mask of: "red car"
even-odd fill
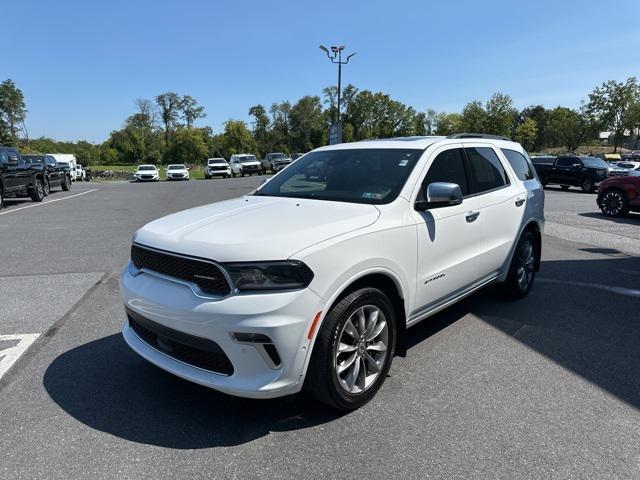
[[[605,216],[624,216],[630,211],[636,211],[640,212],[640,176],[620,176],[608,178],[600,183],[597,201],[598,206]]]

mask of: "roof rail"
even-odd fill
[[[447,138],[452,139],[476,138],[481,138],[498,140],[513,141],[509,138],[504,136],[488,134],[476,133],[458,133],[447,136]]]

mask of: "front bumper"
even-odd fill
[[[222,170],[209,170],[207,171],[207,175],[212,176],[230,176],[231,174],[231,170],[229,169],[224,169]]]
[[[134,175],[135,179],[139,181],[158,181],[159,179],[159,175]]]
[[[184,180],[189,179],[189,174],[169,174],[171,175],[167,175],[166,179],[169,180]]]
[[[134,276],[127,265],[121,275],[120,282],[121,293],[126,308],[155,323],[192,336],[210,340],[218,344],[233,366],[233,374],[225,375],[202,369],[178,360],[145,342],[130,327],[129,322],[125,321],[122,333],[129,346],[140,355],[157,366],[184,379],[233,395],[254,398],[272,398],[296,393],[301,389],[310,345],[307,335],[315,314],[321,310],[321,299],[310,289],[286,292],[263,294],[239,294],[220,299],[198,298],[187,285],[144,271]],[[231,336],[234,332],[263,334],[270,338],[281,360],[278,366],[269,363],[258,345],[238,342]]]

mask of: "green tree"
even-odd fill
[[[191,128],[197,119],[205,118],[204,107],[199,105],[193,97],[189,95],[185,95],[180,100],[179,104],[179,108],[181,112],[181,115],[184,120],[186,124],[187,128]]]
[[[227,158],[234,154],[243,153],[249,153],[258,154],[257,145],[253,136],[245,123],[239,120],[228,120],[225,124],[224,132],[219,139],[219,149],[224,157]]]
[[[483,106],[482,102],[478,101],[473,101],[468,103],[463,109],[461,123],[461,129],[465,132],[484,133],[488,126],[488,115]]]
[[[427,135],[434,135],[436,131],[437,123],[437,112],[432,109],[427,109],[424,119],[425,133]]]
[[[24,127],[24,123],[27,113],[24,97],[22,92],[11,79],[7,79],[0,84],[0,118],[4,127],[5,131],[3,135],[5,137],[9,136],[12,144],[18,146],[18,131],[20,127]]]
[[[513,106],[513,102],[510,96],[502,93],[495,93],[486,104],[486,124],[484,133],[506,136],[511,136],[514,127],[518,112]]]
[[[528,118],[535,122],[537,129],[537,133],[532,147],[532,151],[539,151],[546,146],[552,146],[553,141],[552,134],[549,129],[549,112],[543,105],[534,105],[523,109],[520,115],[522,121]]]
[[[165,141],[168,145],[170,141],[172,133],[175,129],[179,117],[181,100],[177,94],[173,92],[167,92],[160,95],[156,96],[155,100],[160,112],[160,116],[164,126],[164,131]]]
[[[633,117],[627,113],[632,106],[640,97],[640,87],[635,77],[630,77],[624,82],[618,82],[614,80],[610,80],[595,88],[589,95],[589,102],[587,106],[587,111],[592,115],[603,125],[612,130],[614,141],[614,151],[615,153],[624,136],[625,130],[633,128]]]
[[[594,135],[598,125],[583,107],[578,111],[564,107],[557,107],[550,112],[549,126],[553,134],[553,142],[554,146],[562,146],[566,147],[568,151],[574,151],[590,137]]]
[[[261,155],[267,154],[270,147],[269,138],[269,134],[270,120],[265,108],[260,104],[253,106],[249,109],[249,115],[253,117],[253,127],[252,132],[258,146]]]
[[[172,143],[167,156],[171,163],[196,164],[200,164],[208,157],[208,149],[200,129],[188,128],[184,128],[176,131],[173,136]]]
[[[532,118],[526,118],[516,127],[515,132],[514,139],[522,145],[525,150],[530,151],[534,148],[535,143],[537,136],[538,131],[536,123]]]
[[[290,152],[304,152],[321,146],[323,142],[323,135],[325,127],[321,101],[318,96],[305,96],[292,106],[289,115],[289,131],[290,143],[289,141]]]
[[[435,133],[438,135],[449,135],[462,132],[462,118],[461,114],[457,113],[451,113],[441,112],[436,115],[436,124]]]

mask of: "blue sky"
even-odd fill
[[[640,75],[640,2],[621,0],[609,3],[598,1],[464,1],[434,2],[410,0],[352,2],[327,0],[321,2],[289,1],[146,1],[18,1],[2,0],[4,47],[0,62],[0,80],[11,77],[24,92],[29,112],[27,126],[31,137],[46,135],[61,140],[104,141],[133,111],[136,97],[150,98],[168,90],[192,95],[205,107],[208,117],[198,123],[220,131],[224,121],[230,118],[249,120],[247,111],[254,104],[297,99],[306,94],[320,94],[323,87],[336,82],[336,71],[317,45],[345,44],[348,51],[358,53],[344,71],[343,81],[363,89],[380,90],[420,110],[459,111],[469,100],[485,100],[496,91],[510,94],[519,108],[532,104],[577,106],[595,86],[606,80]]]

